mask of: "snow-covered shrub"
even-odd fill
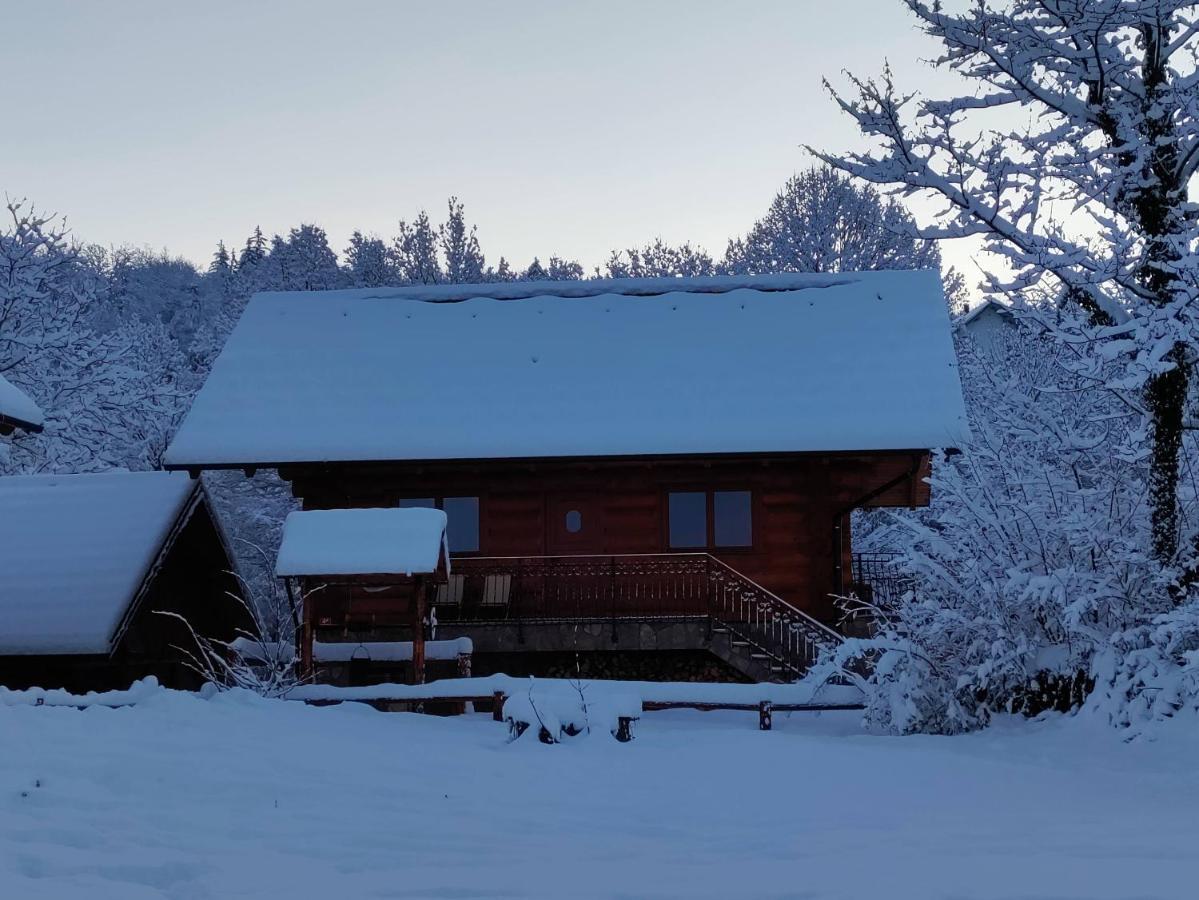
[[[245,597],[230,596],[244,607],[250,625],[230,641],[215,640],[199,634],[183,616],[172,612],[160,613],[180,620],[185,624],[192,639],[192,646],[178,648],[189,667],[218,689],[245,689],[265,697],[283,697],[304,680],[299,671],[296,651],[303,599],[291,597],[277,579],[270,582],[265,592],[234,572],[241,584]]]
[[[592,691],[592,684],[572,680],[566,684],[538,682],[530,678],[528,690],[511,694],[505,699],[502,715],[509,728],[511,740],[516,740],[531,731],[544,744],[558,743],[567,737],[606,732],[622,740],[630,739],[631,733],[622,737],[620,733],[621,718],[630,721],[638,719],[641,713],[641,697],[622,692],[607,690]]]
[[[867,721],[874,727],[895,732],[956,732],[985,725],[993,713],[1073,707],[1086,695],[1093,659],[1110,645],[1111,636],[1170,609],[1168,590],[1144,546],[1148,531],[1145,472],[1138,452],[1140,437],[1128,427],[1137,421],[1112,393],[1079,374],[1078,355],[1041,336],[1033,327],[1011,327],[982,349],[967,335],[959,338],[959,359],[973,436],[960,453],[935,458],[932,479],[933,507],[927,514],[895,514],[893,529],[901,539],[899,564],[914,586],[895,609],[871,609],[877,631],[871,639],[850,641],[824,662],[816,677],[842,672],[854,679],[867,695]]]
[[[1117,725],[1138,730],[1153,722],[1159,722],[1186,713],[1199,715],[1199,601],[1193,601],[1156,617],[1152,622],[1115,635],[1110,648],[1098,655],[1094,667],[1096,688],[1088,705],[1091,709],[1106,715]]]

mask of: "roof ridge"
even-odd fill
[[[764,293],[797,291],[848,285],[873,277],[911,274],[922,270],[880,271],[863,273],[782,273],[772,274],[600,279],[534,282],[498,282],[455,284],[437,284],[324,291],[267,291],[256,293],[252,299],[306,296],[319,296],[326,299],[383,300],[407,299],[449,303],[475,299],[513,300],[546,297],[578,299],[609,295],[628,296],[658,296],[671,293],[722,294],[738,290],[750,290]]]

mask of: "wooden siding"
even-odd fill
[[[711,552],[748,577],[820,619],[834,618],[829,595],[836,585],[834,522],[862,498],[893,482],[887,491],[867,501],[869,506],[928,505],[928,453],[909,452],[688,459],[621,460],[611,459],[528,462],[350,463],[286,467],[281,471],[306,509],[395,505],[401,498],[475,496],[480,497],[480,554],[490,556],[531,556],[576,553],[613,554],[658,553],[668,550],[667,494],[677,490],[747,490],[752,492],[753,546],[745,548],[711,548]],[[583,513],[584,533],[570,538],[561,531],[562,510],[575,508]],[[840,553],[846,561],[851,550],[847,526]]]

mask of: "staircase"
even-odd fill
[[[802,676],[815,661],[822,650],[834,647],[843,640],[842,636],[716,558],[708,555],[708,576],[710,580],[712,635],[710,650],[733,668],[756,681],[790,681]]]

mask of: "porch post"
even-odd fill
[[[421,684],[425,683],[425,645],[426,583],[423,577],[418,576],[414,582],[413,619],[413,684]]]
[[[303,622],[299,635],[300,649],[300,663],[301,675],[306,679],[310,679],[313,674],[313,648],[314,634],[312,620],[313,616],[312,603],[304,602],[302,610]],[[285,578],[288,596],[291,597],[291,578]],[[306,595],[301,582],[301,598]]]

